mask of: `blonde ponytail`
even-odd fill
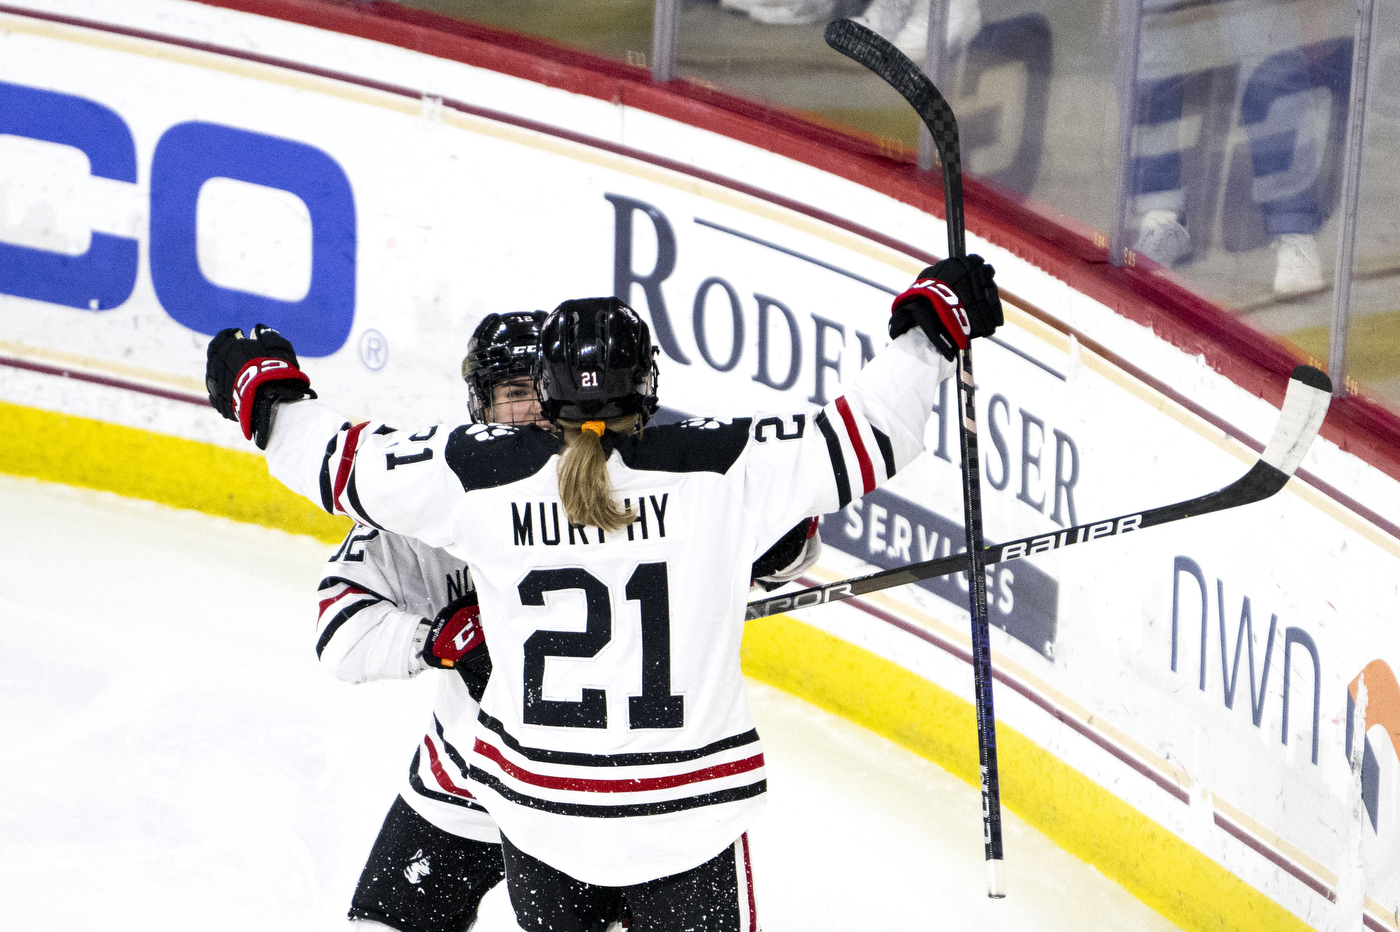
[[[601,527],[605,531],[617,531],[634,522],[637,516],[634,510],[622,508],[616,498],[607,469],[607,454],[602,447],[600,432],[596,431],[597,421],[560,421],[565,448],[558,463],[557,472],[561,499],[571,524]],[[634,433],[640,428],[640,415],[633,414],[601,422],[607,430],[619,433]]]

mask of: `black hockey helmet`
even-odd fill
[[[640,413],[643,424],[657,411],[657,368],[648,326],[634,310],[616,297],[575,299],[563,302],[546,318],[541,331],[537,379],[543,414],[550,422],[602,420]]]
[[[494,387],[503,381],[515,377],[533,377],[541,327],[546,318],[545,312],[536,311],[487,314],[469,339],[467,354],[462,363],[462,376],[468,387],[470,415],[475,422],[484,423],[490,419]]]

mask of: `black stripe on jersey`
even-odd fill
[[[324,578],[318,586],[318,591],[324,590],[338,584],[344,584],[369,594],[380,600],[393,603],[393,600],[388,599],[379,593],[369,588],[360,582],[339,576],[329,576]]]
[[[843,508],[851,502],[852,497],[844,455],[838,438],[824,410],[816,415],[814,420],[824,436],[828,449],[838,493],[839,508]]]
[[[327,645],[340,628],[355,615],[364,609],[383,600],[371,599],[363,599],[341,611],[325,628],[316,645],[316,654],[319,659]]]
[[[533,425],[510,429],[499,425],[464,425],[452,429],[444,448],[444,459],[467,491],[495,488],[522,480],[538,473],[562,447],[561,441],[552,432]]]
[[[872,424],[869,424],[871,430],[884,461],[886,477],[891,478],[896,474],[896,467],[891,443],[888,436]]]
[[[374,435],[385,435],[397,432],[397,430],[387,425],[382,425],[373,432]]]
[[[479,710],[478,721],[501,738],[504,743],[514,751],[529,760],[546,763],[596,767],[613,767],[676,763],[695,760],[723,751],[758,742],[756,729],[720,740],[699,749],[675,751],[600,755],[526,747],[505,731],[502,722]]]
[[[422,750],[420,745],[413,758],[410,767],[409,779],[410,787],[418,794],[427,798],[482,812],[486,812],[485,808],[472,800],[450,794],[429,789],[420,776],[419,769]]]
[[[507,788],[499,779],[478,767],[471,768],[470,779],[489,788],[511,802],[533,809],[562,815],[593,818],[622,818],[663,814],[738,801],[766,793],[766,779],[748,785],[685,798],[646,803],[614,805],[594,805],[560,802],[527,795]]]
[[[386,530],[368,516],[358,497],[356,483],[356,471],[353,466],[347,484],[346,493],[352,506],[356,511],[362,522],[381,530]]]
[[[738,418],[728,423],[708,419],[700,424],[689,422],[647,428],[639,435],[616,437],[607,434],[604,439],[604,451],[618,450],[624,463],[632,470],[675,473],[710,472],[724,474],[736,462],[751,438],[752,418]]]
[[[468,766],[465,760],[458,750],[446,739],[444,729],[435,713],[433,719],[435,728],[445,752],[464,776],[468,773]]]
[[[320,472],[319,481],[323,508],[327,513],[335,514],[335,508],[333,498],[333,491],[330,474],[330,462],[341,436],[339,431],[330,440],[327,445]],[[339,430],[342,432],[351,428],[349,422],[344,422]]]

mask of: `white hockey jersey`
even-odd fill
[[[471,574],[462,561],[443,550],[394,533],[356,524],[330,559],[318,592],[317,657],[341,679],[356,683],[377,679],[410,677],[429,669],[420,656],[426,624],[445,604],[473,590]],[[469,789],[466,755],[472,746],[479,707],[459,675],[451,671],[437,671],[438,685],[430,722],[409,765],[407,786],[400,794],[413,809],[441,830],[476,841],[499,843],[499,833],[494,821]]]
[[[351,425],[322,403],[310,400],[281,405],[267,452],[272,475],[329,510],[442,547],[470,563],[493,667],[468,762],[474,791],[515,846],[580,880],[609,887],[639,883],[696,867],[735,841],[761,810],[766,785],[761,747],[747,707],[739,655],[750,566],[758,554],[802,518],[838,510],[883,482],[919,453],[939,382],[951,370],[920,332],[911,330],[868,364],[843,395],[819,411],[649,428],[639,437],[604,436],[613,488],[638,519],[620,532],[569,525],[560,502],[555,468],[561,442],[546,430],[493,425],[433,426],[411,433],[372,424]]]

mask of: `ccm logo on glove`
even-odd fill
[[[948,259],[923,270],[916,281],[893,301],[890,334],[893,339],[917,325],[946,359],[953,360],[959,351],[966,350],[972,338],[990,336],[1004,321],[998,292],[993,280],[994,270],[979,257],[973,255]]]
[[[451,603],[439,612],[428,634],[421,656],[428,665],[446,669],[454,667],[461,658],[485,642],[479,620],[479,608],[473,595],[468,595]]]
[[[278,403],[316,397],[307,375],[300,370],[293,346],[276,331],[258,323],[249,337],[236,327],[220,331],[209,344],[206,371],[206,384],[211,405],[224,417],[238,422],[246,439],[252,439],[260,449],[265,449],[269,438],[273,411]]]
[[[239,421],[244,433],[245,439],[252,439],[252,409],[249,403],[255,396],[257,388],[264,383],[272,380],[289,378],[309,383],[309,379],[285,360],[274,358],[259,358],[251,361],[244,367],[236,378],[232,400],[235,419]]]
[[[922,279],[917,281],[897,299],[895,303],[916,296],[919,290],[930,292],[942,299],[944,306],[934,305],[939,308],[940,317],[951,316],[965,338],[971,337],[972,329],[965,310],[956,294],[949,286],[935,279]],[[959,342],[960,347],[965,348],[967,344],[967,339]],[[958,338],[955,331],[954,339]]]

